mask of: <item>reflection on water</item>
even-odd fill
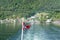
[[[11,23],[3,23],[1,24],[0,22],[0,40],[6,40],[16,34],[16,33],[20,28],[21,30],[21,24],[17,24]]]
[[[25,40],[60,40],[60,27],[56,26],[55,26],[52,24],[40,23],[42,24],[32,24],[30,29],[28,30],[24,30],[24,37],[23,35],[24,39]],[[0,24],[0,40],[8,40],[6,39],[11,40],[20,40],[21,38],[21,24],[15,23],[17,24],[10,23],[6,23],[8,24]]]

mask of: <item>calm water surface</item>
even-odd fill
[[[52,24],[47,24],[43,23],[41,24],[32,24],[30,29],[28,30],[24,30],[24,35],[23,38],[24,36],[23,40],[60,40],[60,27],[56,26],[55,26]],[[0,40],[21,40],[21,25],[19,24],[14,24],[16,25],[12,24],[0,24]]]

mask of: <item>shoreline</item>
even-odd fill
[[[60,26],[60,20],[56,20],[56,21],[51,22],[55,25]]]

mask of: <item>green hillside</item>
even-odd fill
[[[49,11],[47,12],[54,11],[60,11],[60,0],[0,0],[0,18],[2,19],[3,17],[3,19],[8,17],[12,17],[13,15],[21,17],[25,16],[23,17],[31,17],[29,16],[36,14],[34,13],[39,12],[43,11],[41,12],[46,11],[44,12]]]

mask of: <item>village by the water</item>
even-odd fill
[[[15,40],[16,39],[16,40],[21,40],[21,34],[23,38],[23,40],[31,40],[32,39],[32,40],[40,40],[40,39],[43,40],[43,39],[46,39],[47,40],[49,38],[49,40],[50,40],[50,37],[54,37],[52,38],[54,40],[53,38],[57,39],[55,37],[57,37],[57,38],[60,37],[58,34],[60,33],[60,31],[59,31],[60,29],[59,30],[60,22],[59,19],[56,20],[55,21],[53,17],[49,18],[49,13],[42,12],[42,13],[36,13],[34,16],[32,16],[26,19],[24,17],[20,18],[17,16],[16,19],[13,19],[13,18],[7,18],[3,20],[0,20],[0,32],[2,32],[0,34],[2,33],[2,35],[0,36],[2,40],[7,39],[7,40]],[[25,24],[23,24],[24,27],[23,28],[25,29],[23,30],[23,35],[22,35],[22,23],[24,22]],[[25,24],[28,25],[28,27],[25,26]],[[3,36],[3,35],[6,35],[6,36]],[[45,36],[48,38],[45,38]],[[57,34],[55,34],[56,32]],[[49,35],[51,36],[49,37]],[[40,37],[42,37],[41,39]],[[45,34],[48,33],[48,34]],[[41,27],[43,27],[41,28]],[[56,28],[56,27],[58,27]],[[49,34],[49,33],[51,33]],[[25,36],[27,36],[25,37]],[[35,37],[37,37],[35,38]],[[29,24],[29,25],[28,24]],[[30,26],[29,26],[30,25]],[[26,28],[25,27],[26,27]],[[39,36],[40,35],[40,36]],[[58,36],[57,35],[58,35]],[[34,38],[33,37],[34,37]],[[3,39],[2,39],[3,38]],[[29,39],[30,38],[30,39]]]

